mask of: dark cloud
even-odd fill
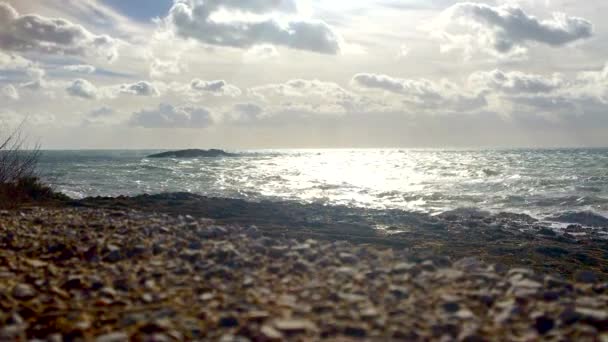
[[[98,118],[111,116],[115,114],[115,110],[111,108],[105,106],[97,109],[93,110],[89,113],[89,116],[94,118]]]
[[[494,70],[489,72],[476,72],[469,77],[470,82],[477,86],[484,87],[501,92],[514,94],[527,93],[549,93],[564,86],[564,82],[561,78],[556,76],[549,78],[540,75],[528,74],[516,71],[512,72],[504,72],[500,70]]]
[[[117,56],[115,40],[108,35],[95,35],[81,26],[59,18],[49,18],[34,14],[21,15],[7,3],[0,3],[0,48],[15,51],[32,51],[52,54],[73,55],[100,55],[112,60]]]
[[[493,6],[481,3],[463,2],[454,5],[445,10],[439,17],[435,24],[436,34],[446,41],[444,48],[449,49],[458,47],[469,51],[476,48],[487,50],[499,55],[519,54],[524,51],[529,43],[538,43],[556,47],[591,37],[593,33],[593,25],[587,20],[582,18],[570,16],[563,13],[554,13],[551,19],[541,20],[527,13],[517,5],[509,4],[498,6]]]
[[[242,48],[247,48],[262,44],[271,44],[285,46],[290,48],[328,54],[337,54],[340,50],[340,38],[329,25],[320,21],[312,21],[294,20],[281,23],[273,19],[266,19],[259,21],[217,21],[210,19],[213,13],[222,8],[230,10],[249,13],[262,14],[275,11],[280,12],[290,12],[296,9],[293,1],[258,0],[254,1],[233,0],[227,1],[212,1],[180,0],[175,3],[166,19],[175,29],[177,34],[182,37],[195,39],[206,44]]]

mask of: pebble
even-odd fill
[[[260,234],[235,226],[222,227],[211,221],[127,211],[118,216],[96,209],[35,209],[22,216],[10,212],[0,218],[0,274],[7,274],[0,283],[0,340],[19,340],[23,334],[49,341],[73,339],[66,331],[74,331],[90,340],[106,342],[129,340],[146,341],[199,340],[224,341],[349,340],[537,340],[543,338],[574,340],[581,336],[600,341],[608,332],[608,300],[606,288],[583,269],[572,280],[546,276],[524,268],[493,267],[475,258],[460,259],[452,264],[446,259],[429,256],[414,258],[406,251],[375,246],[287,237],[257,227]],[[59,314],[38,316],[34,313],[44,311]],[[43,225],[30,224],[38,217]]]
[[[129,341],[129,336],[127,333],[123,332],[113,332],[103,335],[99,336],[94,340],[97,342],[124,342]]]
[[[269,325],[264,325],[260,330],[262,337],[270,340],[275,341],[283,339],[283,334],[279,331],[277,330],[273,327]]]
[[[289,333],[295,333],[309,331],[314,331],[317,329],[315,324],[311,321],[303,319],[279,319],[274,322],[274,325],[278,330]]]
[[[36,296],[37,293],[35,289],[30,285],[21,283],[22,284],[18,284],[13,288],[12,295],[13,297],[17,299],[24,300],[30,299]]]
[[[575,274],[575,280],[580,283],[592,284],[597,282],[599,280],[598,279],[595,273],[590,271],[580,271]]]
[[[546,316],[541,316],[537,318],[536,317],[535,323],[534,325],[539,334],[543,335],[553,329],[555,325],[555,321],[550,317]]]

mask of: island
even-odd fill
[[[234,157],[238,155],[226,152],[222,150],[216,149],[205,150],[199,149],[187,149],[185,150],[170,151],[154,154],[147,156],[147,158],[198,158],[205,157],[203,158],[220,157]]]

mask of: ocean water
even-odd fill
[[[400,209],[434,214],[458,208],[476,208],[493,212],[502,211],[529,214],[538,218],[567,211],[591,211],[608,217],[608,149],[532,149],[498,150],[339,149],[335,150],[276,150],[232,151],[239,153],[239,157],[187,159],[150,159],[145,156],[158,151],[44,151],[40,165],[43,178],[68,195],[74,197],[131,195],[167,192],[190,192],[202,195],[253,200],[288,200],[381,209]]]

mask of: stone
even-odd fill
[[[123,332],[114,332],[106,334],[97,337],[95,340],[97,342],[125,342],[129,341],[129,336],[127,333]]]
[[[344,335],[354,337],[361,338],[365,338],[367,335],[367,331],[365,328],[357,326],[347,326],[344,330]]]
[[[575,274],[575,280],[580,283],[593,284],[597,282],[598,280],[597,276],[594,272],[588,271],[584,270],[586,271],[580,271]]]
[[[260,330],[260,332],[263,338],[273,341],[277,341],[283,339],[283,334],[279,331],[277,330],[273,327],[269,325],[263,325]]]
[[[580,316],[581,320],[589,322],[593,324],[608,324],[608,310],[594,309],[590,308],[576,307],[575,312]]]
[[[109,245],[108,247],[107,245],[108,252],[103,259],[103,261],[111,263],[114,263],[119,261],[123,259],[123,256],[119,247],[114,245]]]
[[[460,306],[459,303],[455,302],[446,302],[448,303],[444,303],[442,306],[444,310],[445,311],[449,313],[455,313],[459,311],[460,310]]]
[[[233,316],[225,316],[220,319],[219,324],[220,327],[234,327],[239,325],[239,322],[237,318]]]
[[[13,297],[20,300],[27,300],[32,298],[36,296],[37,295],[37,291],[30,285],[21,283],[22,284],[18,284],[13,288],[12,295]]]
[[[300,333],[308,331],[316,331],[317,329],[315,324],[311,321],[304,319],[279,319],[274,322],[275,328],[281,331],[288,333]]]
[[[542,315],[544,316],[537,317],[535,320],[534,326],[538,332],[539,334],[543,335],[547,333],[554,328],[555,324],[555,321],[550,317],[546,316]]]
[[[339,258],[341,262],[348,264],[352,264],[356,262],[357,260],[357,258],[352,254],[343,252],[339,254]]]

